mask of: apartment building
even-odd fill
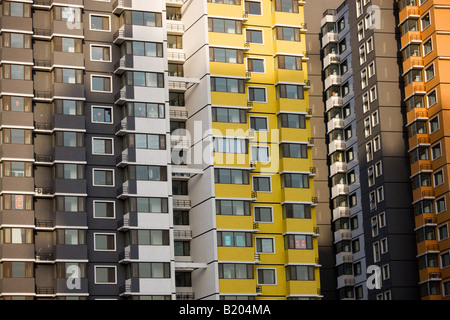
[[[400,30],[404,98],[407,122],[412,188],[412,204],[414,208],[415,227],[417,243],[417,255],[419,270],[420,297],[425,300],[449,300],[450,291],[448,222],[449,218],[447,206],[448,198],[448,154],[446,150],[447,137],[445,125],[448,115],[444,104],[447,84],[445,71],[448,66],[448,15],[450,7],[450,1],[397,1]]]
[[[1,69],[1,234],[0,295],[1,299],[137,299],[165,300],[186,299],[321,299],[320,285],[314,176],[307,74],[303,2],[287,0],[267,1],[122,0],[112,1],[97,0],[29,1],[1,2]]]
[[[331,206],[333,212],[335,252],[336,256],[338,297],[342,299],[418,299],[418,275],[416,259],[414,224],[411,203],[410,172],[408,168],[408,149],[405,137],[405,121],[403,111],[402,91],[399,85],[401,77],[398,55],[399,49],[395,5],[385,1],[356,0],[343,2],[337,10],[326,11],[322,20],[322,38],[325,98],[325,109],[327,116],[328,149],[330,170]],[[377,267],[381,275],[381,288],[368,287],[367,281],[373,273],[371,266]]]

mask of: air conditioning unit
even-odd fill
[[[426,218],[426,224],[433,224],[434,222],[432,218]]]
[[[35,193],[38,194],[42,194],[43,192],[43,188],[36,188]]]

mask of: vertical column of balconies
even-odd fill
[[[84,110],[85,88],[84,68],[82,15],[83,1],[79,0],[63,5],[53,5],[52,1],[41,1],[33,3],[33,51],[34,57],[33,78],[34,100],[35,192],[35,209],[36,231],[35,239],[36,262],[35,272],[36,278],[36,296],[55,297],[59,299],[74,298],[84,298],[89,294],[86,276],[86,264],[88,257],[86,238],[87,221],[86,206],[87,187],[85,175],[86,153],[84,144],[85,122]],[[69,288],[66,284],[66,273],[70,265],[79,268],[80,286],[76,288]]]
[[[365,274],[357,271],[365,267],[365,259],[364,250],[356,250],[352,244],[356,241],[364,241],[362,225],[354,222],[363,220],[360,201],[361,197],[359,177],[358,146],[356,134],[355,100],[353,89],[352,61],[350,39],[348,6],[344,5],[337,10],[327,10],[322,20],[322,40],[324,79],[324,89],[326,93],[326,108],[327,124],[330,184],[331,188],[331,202],[336,260],[338,298],[343,299],[353,299],[357,293],[357,299],[362,299],[368,295],[363,292],[365,286],[358,285],[365,280]],[[349,85],[350,91],[345,93],[342,87],[344,83]]]
[[[124,232],[125,246],[119,259],[126,269],[126,280],[120,291],[121,296],[136,299],[145,296],[154,299],[173,299],[175,292],[175,274],[173,244],[172,218],[170,150],[168,88],[167,57],[166,10],[164,1],[152,2],[150,6],[146,1],[131,0],[129,1],[116,1],[113,5],[113,12],[119,16],[120,25],[114,36],[114,43],[120,46],[121,50],[120,60],[116,61],[115,72],[120,78],[120,88],[116,90],[115,103],[122,107],[122,120],[116,128],[116,134],[123,142],[123,147],[117,159],[117,166],[123,169],[124,181],[118,189],[117,197],[124,200],[124,214],[118,229]]]
[[[34,160],[33,133],[34,126],[32,108],[33,87],[32,74],[33,59],[31,35],[32,31],[32,24],[31,3],[3,1],[1,23],[2,35],[1,64],[2,77],[1,84],[1,105],[0,118],[1,128],[0,157],[2,174],[0,179],[2,204],[0,221],[1,243],[1,269],[0,296],[4,299],[32,299],[35,294],[35,282],[34,263],[35,259],[34,214],[33,198],[34,192],[34,179],[33,164]]]

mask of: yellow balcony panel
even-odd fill
[[[218,247],[218,260],[221,261],[246,261],[251,262],[255,260],[255,251],[254,247]]]
[[[219,92],[211,92],[211,101],[212,105],[224,105],[241,106],[245,107],[247,106],[248,98],[246,93],[239,93]]]
[[[282,201],[291,202],[295,201],[306,202],[311,202],[311,200],[313,196],[313,192],[311,182],[312,179],[310,179],[310,185],[311,189],[297,188],[284,188],[282,194]]]
[[[220,166],[233,167],[250,167],[250,165],[249,154],[241,154],[225,153],[215,152],[214,155],[214,165]]]
[[[256,202],[280,202],[280,193],[279,189],[277,190],[275,186],[279,185],[279,183],[277,184],[273,183],[274,179],[272,179],[272,192],[256,192],[255,196]],[[264,173],[260,174],[263,175],[264,175]]]
[[[213,122],[212,125],[213,130],[213,134],[219,136],[233,136],[246,138],[253,134],[249,129],[249,127],[248,123],[233,123],[217,122]]]
[[[244,77],[246,74],[246,67],[244,63],[236,63],[216,62],[210,62],[210,72],[212,76],[216,75],[225,76],[225,75],[234,76]]]
[[[278,105],[279,111],[296,112],[303,112],[307,113],[309,108],[309,98],[305,89],[305,94],[304,99],[293,99],[281,98],[276,101],[278,101]]]
[[[293,249],[292,249],[289,249],[285,251],[285,255],[286,263],[294,264],[305,263],[312,264],[316,263],[316,259],[318,255],[316,251],[316,250]]]
[[[238,18],[242,18],[244,14],[242,5],[232,5],[217,3],[208,2],[207,5],[207,9],[208,15],[213,16],[218,16]]]
[[[316,281],[288,281],[287,283],[287,287],[288,295],[309,295],[313,296],[318,294],[318,290],[320,287],[317,283]]]
[[[219,198],[242,198],[247,199],[251,198],[251,189],[250,184],[246,185],[230,184],[217,184],[216,182],[215,187],[215,196]]]
[[[306,159],[288,158],[281,158],[280,161],[280,171],[309,171],[312,167],[312,162],[311,158]]]
[[[306,129],[292,128],[281,128],[280,131],[280,141],[293,141],[304,142],[308,142],[309,137],[310,133],[309,127],[309,123],[307,123]]]
[[[220,229],[236,229],[251,230],[253,229],[254,221],[252,215],[248,216],[226,215],[217,215],[216,218],[217,224],[217,228]]]
[[[313,219],[306,219],[288,218],[284,219],[284,221],[283,232],[290,233],[309,233],[314,232],[314,222],[315,220],[313,216],[313,212],[311,212],[312,218]]]
[[[209,32],[209,43],[211,46],[230,47],[240,47],[244,48],[245,42],[245,31],[241,34],[236,34],[217,32]]]
[[[280,24],[285,25],[296,26],[300,27],[301,26],[305,27],[304,23],[303,8],[299,6],[299,13],[294,13],[275,11],[272,16],[273,18],[273,24]]]
[[[301,35],[301,41],[295,41],[279,40],[275,40],[274,42],[273,49],[273,53],[277,52],[288,53],[298,54],[306,51],[304,35]]]
[[[307,77],[307,72],[304,70],[297,70],[281,69],[277,69],[276,74],[275,72],[276,77],[275,82],[282,82],[297,83],[301,84],[302,83],[306,83]]]
[[[249,294],[256,293],[256,276],[255,279],[219,279],[219,292],[222,294]]]

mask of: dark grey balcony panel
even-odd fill
[[[56,245],[55,248],[55,259],[60,260],[58,259],[79,260],[87,260],[88,258],[88,254],[87,245]]]
[[[87,226],[87,213],[85,212],[56,212],[55,215],[55,225],[58,226]]]
[[[16,177],[4,177],[0,179],[0,188],[4,191],[30,192],[34,192],[34,178]]]
[[[0,119],[1,123],[10,125],[19,126],[33,126],[34,121],[33,120],[33,113],[29,112],[16,112],[12,111],[14,112],[0,112]]]
[[[60,294],[83,294],[88,293],[88,283],[89,283],[88,279],[84,278],[78,279],[78,283],[77,280],[73,280],[65,278],[60,278],[62,279],[55,279],[54,282],[55,293]],[[78,285],[79,283],[79,289],[78,287],[77,289]],[[69,282],[69,287],[68,285]]]
[[[0,153],[2,157],[7,158],[34,159],[34,150],[33,145],[10,144],[0,144]]]
[[[85,85],[83,84],[77,84],[59,83],[55,83],[53,86],[53,95],[56,97],[80,97],[78,98],[84,97],[85,93]]]
[[[84,147],[55,147],[54,150],[54,160],[58,160],[77,161],[86,161],[86,151]]]
[[[0,52],[1,55],[3,60],[8,61],[34,62],[33,61],[33,53],[32,49],[14,48],[2,48]]]
[[[66,179],[56,179],[54,180],[54,184],[53,191],[56,193],[73,193],[86,194],[87,190],[87,184],[86,180]]]
[[[78,26],[75,21],[74,23],[70,24],[65,21],[53,21],[52,26],[52,31],[53,33],[64,34],[72,35],[83,36],[83,25],[82,21]]]
[[[66,52],[53,52],[53,64],[56,65],[69,65],[68,61],[70,61],[70,66],[84,66],[84,54],[82,53]]]
[[[53,127],[56,128],[78,129],[84,129],[86,120],[85,116],[75,115],[65,115],[55,114],[53,120]]]

